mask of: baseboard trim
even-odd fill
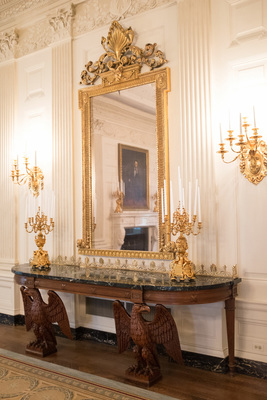
[[[14,316],[6,314],[0,313],[0,324],[9,325],[25,325],[25,319],[24,315],[20,315],[20,314]]]
[[[228,357],[222,358],[185,351],[182,351],[184,362],[186,366],[192,367],[219,373],[228,373]],[[105,343],[113,346],[117,345],[117,338],[115,333],[110,333],[83,327],[71,328],[72,335],[74,340],[93,340],[101,343]],[[267,363],[235,357],[235,365],[236,373],[259,378],[262,379],[267,379]],[[12,316],[0,313],[0,324],[15,325],[25,325],[25,319],[23,315]],[[60,337],[64,337],[58,325],[54,325],[56,335]],[[163,346],[158,346],[158,352],[162,355],[168,356]]]

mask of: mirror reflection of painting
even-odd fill
[[[126,146],[119,144],[119,162],[120,180],[123,182],[124,192],[123,209],[148,209],[148,151],[134,147]]]

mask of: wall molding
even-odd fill
[[[231,46],[236,46],[251,40],[259,40],[263,39],[267,37],[267,19],[265,14],[265,10],[263,2],[265,0],[226,0],[230,6],[230,18]]]

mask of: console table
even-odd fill
[[[13,266],[12,271],[15,275],[15,282],[30,289],[43,289],[78,294],[90,297],[98,297],[131,302],[135,304],[149,303],[167,305],[185,305],[204,304],[224,301],[225,303],[230,372],[233,373],[235,365],[234,358],[235,320],[235,298],[237,295],[237,285],[241,282],[240,278],[225,277],[217,276],[197,276],[195,281],[189,282],[175,282],[171,281],[168,274],[159,272],[151,272],[139,270],[132,270],[120,268],[116,269],[99,267],[82,268],[77,266],[55,265],[51,265],[51,271],[33,271],[28,264]]]

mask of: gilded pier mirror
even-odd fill
[[[84,87],[79,90],[79,107],[81,111],[82,131],[83,199],[83,237],[77,241],[79,254],[119,257],[163,259],[173,258],[172,254],[164,250],[170,238],[168,223],[169,207],[169,171],[167,115],[167,94],[170,89],[169,69],[163,66],[166,61],[162,52],[156,49],[156,44],[147,44],[143,50],[133,44],[134,31],[130,28],[125,30],[116,20],[111,25],[107,38],[102,38],[101,43],[106,52],[95,62],[88,62],[81,74],[81,83]],[[140,73],[143,66],[146,71]]]

